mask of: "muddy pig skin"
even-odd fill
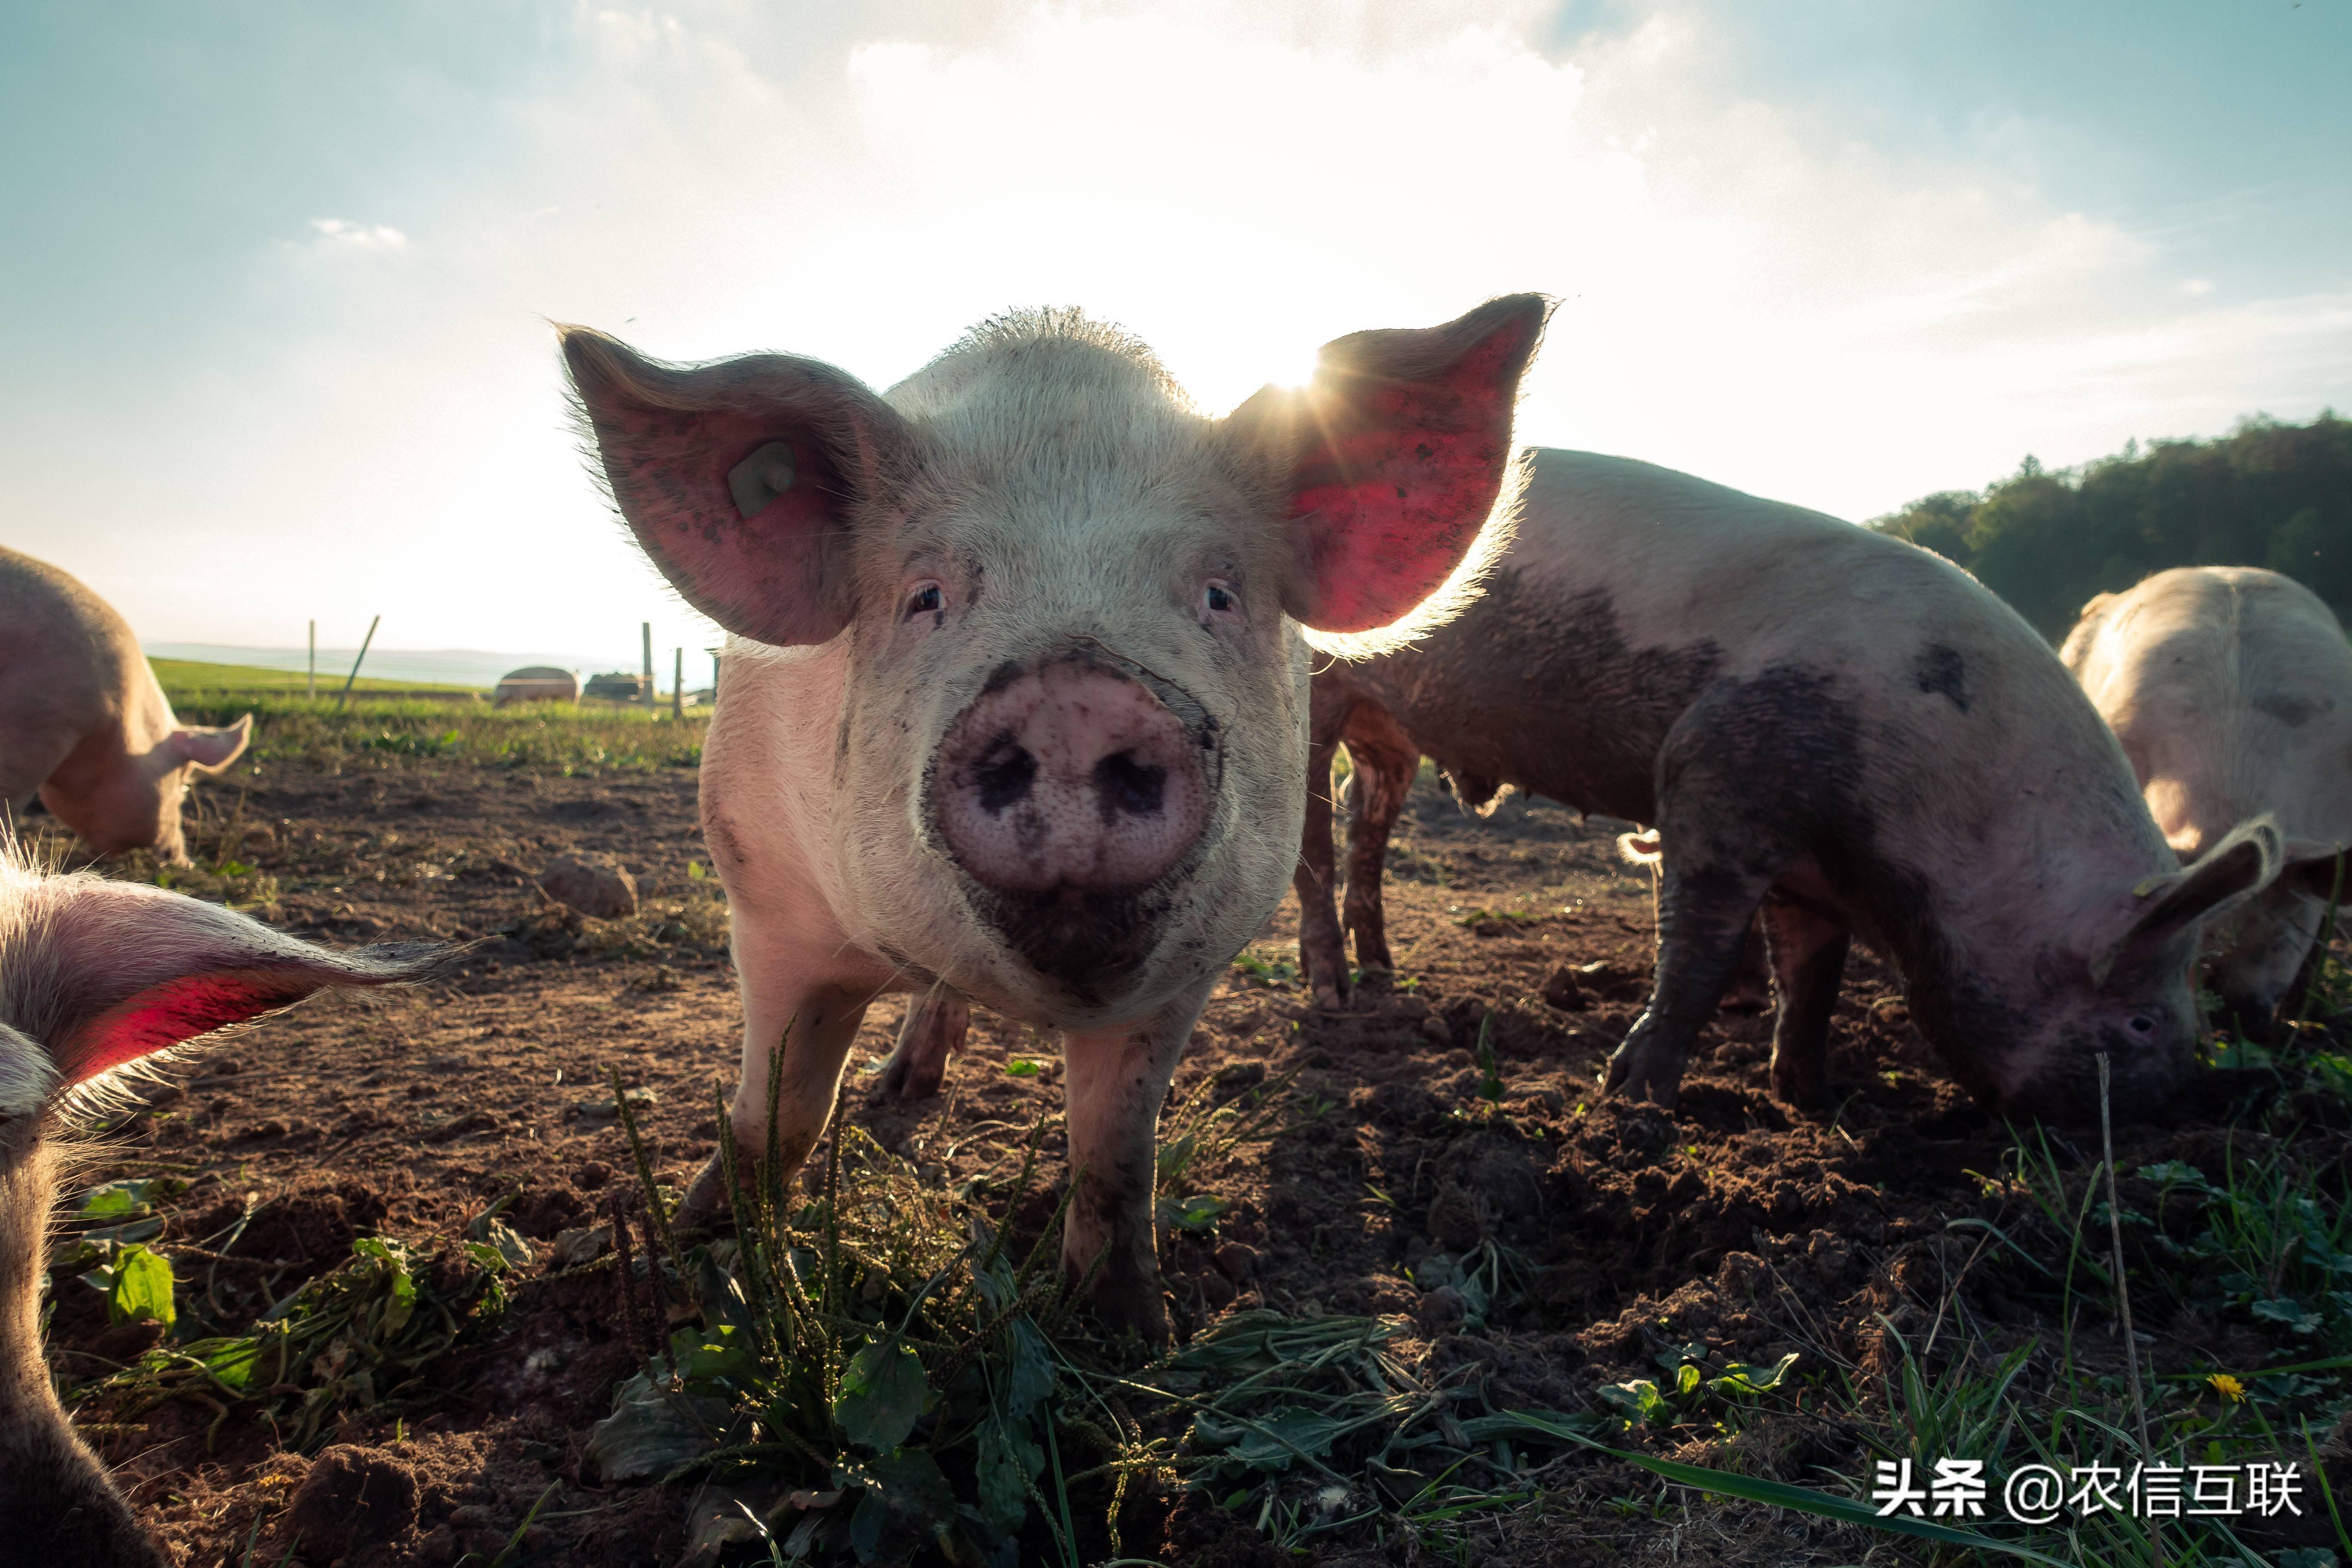
[[[43,562],[0,547],[0,806],[21,812],[37,794],[46,807],[100,854],[149,847],[174,864],[186,864],[179,810],[191,773],[219,773],[244,751],[250,731],[250,715],[221,729],[179,725],[131,628],[114,610],[79,581]]]
[[[2153,1111],[2192,1071],[2198,1022],[2188,975],[2200,921],[2276,876],[2281,836],[2263,820],[2214,834],[2202,858],[2185,869],[2157,830],[2117,743],[2048,645],[1991,593],[1941,557],[1866,530],[1630,459],[1540,449],[1524,495],[1517,540],[1475,605],[1412,647],[1329,668],[1315,678],[1309,812],[1298,879],[1303,955],[1320,995],[1343,991],[1348,973],[1332,901],[1329,763],[1343,739],[1358,771],[1347,905],[1363,964],[1388,963],[1377,902],[1382,848],[1422,753],[1436,760],[1467,805],[1484,804],[1504,784],[1659,829],[1659,953],[1651,1001],[1608,1066],[1612,1092],[1671,1104],[1692,1037],[1713,1015],[1760,908],[1779,998],[1771,1070],[1776,1092],[1801,1105],[1824,1101],[1826,1035],[1851,938],[1858,935],[1896,965],[1918,1027],[1969,1090],[2003,1113],[2096,1116],[2098,1053],[2111,1056],[2117,1113]]]
[[[214,1030],[283,1007],[325,986],[373,986],[423,978],[444,950],[404,945],[336,953],[310,947],[233,912],[155,888],[34,872],[0,839],[0,1568],[71,1568],[169,1563],[64,1417],[39,1346],[40,1279],[47,1266],[48,1226],[60,1158],[58,1144],[75,1107],[103,1103],[109,1075]]]
[[[2123,746],[2159,829],[2184,862],[2195,860],[2244,817],[2267,812],[2286,837],[2285,870],[2263,893],[2206,927],[2204,962],[2213,986],[2242,1021],[2265,1021],[2305,983],[2335,884],[2336,852],[2352,841],[2352,649],[2335,614],[2314,593],[2283,574],[2252,568],[2193,567],[2155,574],[2128,591],[2093,598],[2061,653]]]
[[[1094,1301],[1106,1317],[1155,1338],[1164,1331],[1150,1222],[1156,1117],[1177,1058],[1211,986],[1276,906],[1289,876],[1306,775],[1307,652],[1301,627],[1332,637],[1407,634],[1458,605],[1512,468],[1513,402],[1549,307],[1517,295],[1431,330],[1362,332],[1327,345],[1309,387],[1265,390],[1225,418],[1202,417],[1143,346],[1073,311],[1022,313],[992,321],[883,395],[815,361],[766,354],[689,368],[653,363],[597,332],[565,329],[563,353],[617,507],[677,591],[730,632],[701,770],[703,831],[727,892],[745,1009],[741,1080],[730,1118],[744,1148],[763,1148],[772,1095],[785,1169],[798,1168],[824,1129],[851,1039],[874,996],[940,984],[1024,1022],[1065,1032],[1070,1158],[1084,1173],[1066,1232],[1066,1266],[1080,1274],[1101,1259]],[[726,1197],[709,1168],[688,1199],[704,1212]]]

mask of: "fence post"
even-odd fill
[[[650,623],[642,623],[643,655],[642,678],[644,704],[651,710],[656,704]]]
[[[338,700],[338,712],[344,708],[381,618],[380,614],[372,618],[372,622],[344,687]]]
[[[683,720],[683,647],[678,647],[675,651],[672,715],[674,720]]]

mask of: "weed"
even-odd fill
[[[336,1414],[346,1408],[387,1409],[423,1397],[419,1374],[466,1333],[504,1312],[506,1274],[529,1254],[527,1246],[500,1222],[482,1238],[425,1249],[385,1236],[359,1238],[348,1261],[276,1302],[247,1332],[167,1341],[118,1371],[67,1392],[69,1404],[102,1408],[114,1419],[129,1419],[167,1399],[187,1399],[215,1410],[215,1431],[236,1406],[249,1405],[277,1431],[281,1446],[303,1451],[320,1440]],[[121,1298],[129,1264],[150,1261],[131,1289],[140,1312],[172,1326],[175,1321],[173,1275],[159,1252],[136,1245],[114,1253],[112,1288]],[[61,1270],[80,1268],[93,1241],[84,1236],[54,1265]]]

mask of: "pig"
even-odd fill
[[[2189,567],[2156,574],[2125,593],[2099,595],[2087,604],[2060,653],[2122,744],[2161,834],[2186,862],[2222,839],[2231,823],[2260,812],[2273,815],[2285,837],[2285,871],[2260,895],[2207,928],[2204,964],[2210,984],[2242,1022],[2267,1024],[2283,1005],[2298,1008],[2336,885],[2336,857],[2352,840],[2352,649],[2335,614],[2314,593],[2283,574],[2250,567]]]
[[[121,1564],[163,1566],[172,1560],[147,1534],[60,1409],[39,1345],[39,1310],[48,1226],[61,1155],[58,1140],[80,1105],[100,1097],[123,1072],[219,1028],[282,1008],[324,987],[370,987],[425,978],[442,959],[441,949],[394,944],[340,953],[313,948],[234,912],[152,887],[37,872],[12,846],[0,841],[0,1562],[53,1568]]]
[[[45,563],[0,546],[0,805],[21,813],[37,795],[46,808],[100,855],[149,847],[171,864],[186,865],[181,805],[192,775],[221,773],[244,752],[251,734],[251,714],[225,728],[180,725],[130,626],[113,608],[72,576]]]
[[[1156,1120],[1178,1057],[1216,977],[1276,909],[1290,873],[1306,774],[1308,629],[1334,638],[1413,628],[1456,607],[1499,536],[1486,526],[1512,471],[1515,398],[1549,306],[1529,294],[1496,300],[1440,328],[1362,332],[1328,343],[1306,388],[1267,387],[1221,419],[1201,416],[1143,345],[1071,310],[998,317],[882,395],[820,362],[770,354],[690,367],[661,365],[591,330],[562,328],[562,346],[582,417],[619,513],[673,587],[730,633],[700,773],[702,831],[728,897],[745,1016],[741,1076],[730,1117],[744,1148],[764,1149],[772,1100],[784,1173],[797,1169],[826,1127],[847,1050],[873,997],[939,985],[1065,1038],[1069,1154],[1076,1172],[1063,1260],[1109,1324],[1164,1335],[1152,1224]],[[727,1197],[714,1163],[689,1189],[688,1212],[707,1215]]]
[[[1856,934],[1897,968],[1916,1025],[1962,1086],[2000,1112],[2065,1119],[2098,1113],[2098,1055],[2112,1058],[2117,1115],[2156,1112],[2192,1072],[2199,1022],[2188,975],[2200,922],[2259,892],[2279,871],[2282,837],[2265,818],[2217,832],[2185,868],[2157,830],[2118,744],[2049,646],[2010,607],[1947,560],[1882,534],[1637,461],[1570,451],[1536,452],[1513,544],[1474,604],[1412,645],[1318,671],[1313,685],[1309,804],[1297,879],[1304,963],[1321,997],[1344,994],[1349,976],[1333,891],[1329,770],[1336,743],[1349,745],[1356,782],[1345,916],[1365,968],[1390,966],[1379,898],[1382,850],[1423,753],[1436,759],[1466,805],[1486,804],[1505,785],[1658,829],[1658,955],[1651,998],[1606,1068],[1610,1093],[1671,1105],[1692,1037],[1713,1014],[1760,910],[1778,998],[1770,1070],[1774,1092],[1800,1107],[1825,1102],[1827,1029]]]

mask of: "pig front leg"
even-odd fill
[[[845,1059],[874,993],[872,988],[811,982],[806,963],[746,964],[746,944],[739,939],[736,957],[742,973],[746,1018],[740,1084],[730,1106],[730,1121],[740,1158],[739,1174],[748,1173],[767,1157],[772,1062],[779,1069],[772,1086],[777,1142],[777,1181],[790,1181],[822,1136],[832,1112]],[[682,1219],[707,1221],[731,1202],[720,1160],[715,1153],[690,1187],[679,1211]],[[773,1058],[779,1041],[783,1044],[780,1060]]]
[[[1069,1156],[1078,1190],[1066,1216],[1064,1265],[1073,1281],[1095,1273],[1090,1303],[1108,1325],[1133,1329],[1150,1345],[1164,1343],[1167,1330],[1156,1258],[1156,1133],[1159,1116],[1178,1061],[1214,982],[1202,982],[1139,1024],[1122,1029],[1066,1036],[1065,1052]]]
[[[1646,1008],[1608,1063],[1605,1092],[1671,1107],[1676,1099],[1687,1048],[1700,1028],[1711,1019],[1739,963],[1748,927],[1769,884],[1748,873],[1676,866],[1670,837],[1658,887],[1658,956],[1652,994]]]
[[[1827,1103],[1826,1057],[1829,1030],[1851,942],[1851,931],[1843,921],[1779,893],[1765,900],[1763,920],[1779,1002],[1772,1043],[1770,1074],[1774,1094],[1791,1105],[1818,1110]]]
[[[970,1025],[970,1005],[966,998],[943,983],[936,983],[918,1000],[910,1003],[894,1049],[882,1070],[880,1090],[908,1101],[935,1096],[941,1088],[948,1057],[963,1047]]]
[[[1421,752],[1393,722],[1359,709],[1346,739],[1353,769],[1353,811],[1348,829],[1349,860],[1344,921],[1353,940],[1357,963],[1363,972],[1392,973],[1395,964],[1385,937],[1383,886],[1386,849],[1418,770]]]
[[[1318,1005],[1335,1006],[1344,1001],[1349,988],[1345,940],[1336,910],[1331,776],[1340,716],[1328,711],[1328,702],[1318,700],[1314,706],[1301,849],[1294,872],[1294,890],[1300,909],[1299,963]]]

